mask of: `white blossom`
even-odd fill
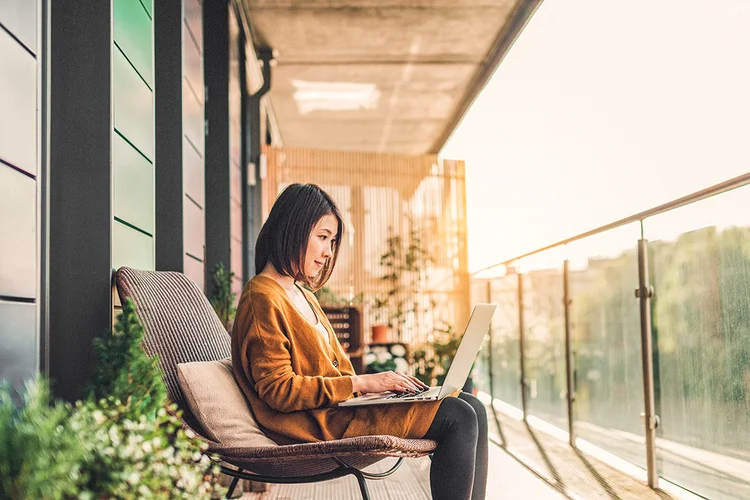
[[[398,357],[402,357],[406,355],[406,350],[404,346],[400,344],[396,344],[391,347],[391,352],[394,356]]]
[[[398,357],[394,359],[396,366],[396,371],[404,373],[408,373],[409,366],[408,362],[402,357]]]
[[[380,363],[384,363],[391,359],[392,359],[392,355],[386,351],[385,352],[381,352],[377,354],[377,361]]]

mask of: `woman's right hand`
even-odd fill
[[[420,389],[426,389],[428,386],[414,377],[405,374],[392,371],[363,375],[352,375],[353,393],[359,392],[363,394],[370,393],[376,393],[388,391],[401,392],[415,392]]]

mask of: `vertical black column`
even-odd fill
[[[156,269],[184,272],[184,262],[183,153],[182,45],[183,0],[155,0],[154,13],[155,101],[155,155],[157,168],[155,173],[156,213]]]
[[[246,52],[246,40],[243,31],[240,40],[240,49],[239,53],[240,69],[241,105],[242,129],[241,161],[242,217],[242,229],[243,251],[242,263],[243,277],[248,281],[254,274],[254,240],[248,237],[253,233],[252,206],[252,189],[249,184],[251,176],[255,176],[255,171],[251,172],[247,171],[252,157],[250,153],[252,132],[250,114],[251,104],[251,97],[248,91],[247,73],[246,68],[247,63]]]
[[[255,269],[254,265],[255,255],[254,249],[257,236],[260,230],[262,207],[261,181],[259,173],[261,142],[261,118],[260,99],[255,95],[248,95],[247,118],[248,136],[246,169],[253,169],[253,172],[248,172],[248,176],[256,180],[252,185],[247,183],[244,187],[248,192],[246,208],[247,224],[247,231],[244,235],[248,250],[247,254],[249,266],[245,274],[248,278],[255,275]]]
[[[230,266],[231,214],[229,128],[229,31],[228,12],[229,6],[226,0],[203,1],[204,29],[203,37],[204,49],[204,77],[206,89],[206,101],[205,114],[207,129],[205,149],[206,215],[206,267],[209,273],[221,262],[227,270]]]
[[[248,265],[245,272],[246,277],[254,276],[254,245],[262,223],[262,202],[260,168],[260,158],[264,137],[262,124],[265,119],[262,115],[261,102],[262,98],[271,89],[271,71],[270,62],[272,58],[272,50],[267,48],[261,48],[258,55],[263,65],[263,86],[254,94],[246,96],[247,105],[245,106],[246,122],[248,128],[246,150],[247,157],[246,168],[255,170],[246,174],[256,180],[252,186],[247,184],[243,187],[247,192],[247,203],[244,208],[247,219],[245,236],[247,244],[247,250],[246,254]]]
[[[66,399],[79,397],[90,376],[93,363],[92,340],[111,327],[111,291],[112,187],[111,161],[112,145],[112,83],[111,79],[112,41],[112,1],[94,0],[79,0],[75,2],[50,2],[50,44],[49,229],[49,370],[55,394]]]

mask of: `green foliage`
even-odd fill
[[[152,419],[143,414],[133,419],[132,407],[110,398],[98,402],[88,401],[78,403],[71,417],[69,428],[85,446],[86,453],[83,463],[78,498],[85,499],[111,498],[124,500],[145,498],[166,499],[210,498],[212,492],[217,491],[218,466],[212,466],[209,457],[203,454],[207,445],[196,440],[193,435],[182,429],[178,417],[161,407]],[[169,408],[173,413],[177,407],[173,406]]]
[[[58,402],[51,404],[48,384],[42,379],[28,382],[20,405],[15,404],[8,384],[0,385],[0,499],[55,499],[71,498],[77,493],[81,470],[81,461],[85,453],[85,448],[78,435],[66,431],[68,418],[71,411],[70,405]]]
[[[372,362],[367,365],[366,370],[367,374],[377,373],[389,371],[395,371],[397,367],[395,360],[391,358],[388,359],[381,362],[377,360]]]
[[[651,303],[656,408],[664,424],[660,430],[668,439],[726,454],[750,441],[750,269],[750,227],[706,227],[682,234],[675,239],[649,241],[649,279],[656,291]],[[616,257],[591,260],[587,270],[571,273],[571,286],[574,291],[574,305],[571,309],[571,323],[574,327],[573,348],[575,354],[577,413],[582,420],[636,433],[642,431],[642,424],[632,416],[641,410],[641,367],[638,305],[632,291],[637,281],[637,256],[632,249]]]
[[[436,331],[438,339],[432,342],[426,344],[419,349],[415,350],[412,356],[412,362],[414,370],[414,376],[427,385],[441,385],[450,366],[458,348],[460,341],[459,337],[455,335],[451,325],[446,325],[445,327]]]
[[[236,295],[232,290],[232,284],[235,274],[227,270],[222,263],[218,263],[215,267],[212,273],[212,285],[211,292],[208,298],[217,315],[226,329],[230,331],[236,312],[236,308],[235,303]]]
[[[47,384],[42,380],[29,383],[20,406],[15,405],[8,386],[0,387],[0,498],[18,500],[81,499],[210,498],[218,492],[218,469],[204,453],[206,445],[191,433],[183,430],[176,407],[165,408],[166,392],[156,358],[149,358],[139,346],[143,338],[143,329],[137,318],[132,302],[126,301],[113,333],[95,341],[97,364],[94,378],[88,389],[89,398],[74,405],[51,403]]]
[[[408,239],[394,233],[393,229],[389,226],[389,234],[386,240],[386,252],[381,255],[380,264],[385,270],[380,279],[388,283],[389,289],[384,295],[373,297],[371,301],[373,310],[375,314],[374,324],[387,324],[390,328],[395,329],[399,342],[402,336],[401,326],[407,313],[418,309],[418,304],[414,302],[414,293],[418,291],[427,265],[431,260],[427,250],[423,248],[419,231],[415,229],[410,230]]]
[[[347,307],[356,305],[362,303],[362,294],[354,296],[351,300],[337,294],[327,286],[324,286],[316,292],[313,292],[322,307]]]
[[[122,401],[130,408],[134,415],[146,414],[153,415],[164,406],[166,399],[166,391],[158,364],[158,356],[150,357],[140,348],[144,334],[143,327],[137,317],[133,302],[129,299],[124,303],[113,333],[94,340],[94,346],[97,362],[92,382],[89,387],[87,393],[92,399],[99,400],[106,398]]]

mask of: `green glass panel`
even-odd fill
[[[519,322],[518,291],[518,276],[512,273],[491,282],[490,301],[498,306],[493,317],[491,326],[492,332],[492,372],[493,396],[517,408],[522,408],[521,393]]]
[[[523,268],[524,332],[524,355],[525,377],[527,384],[527,412],[567,431],[567,413],[564,326],[562,256],[558,259],[550,258],[556,253],[560,253],[559,249],[554,249],[548,253],[540,254],[533,259],[548,263],[529,269]]]
[[[153,132],[154,128],[153,95],[151,91],[138,76],[119,50],[115,48],[113,52],[114,98],[114,118],[115,128],[146,157],[153,160]]]
[[[154,172],[152,164],[117,134],[113,134],[113,141],[114,207],[114,216],[135,226],[150,234],[154,234]]]
[[[637,242],[640,237],[640,223],[635,223],[568,244],[569,274],[570,319],[576,400],[574,405],[575,431],[578,436],[616,455],[642,467],[646,467],[644,429],[639,416],[643,408],[639,303],[633,292],[638,284]]]
[[[489,373],[489,355],[488,346],[489,348],[490,335],[486,335],[482,346],[476,359],[474,369],[471,375],[475,387],[480,391],[490,394]],[[487,303],[491,301],[488,292],[488,281],[475,279],[470,282],[470,300],[471,304],[482,303]]]
[[[662,419],[657,433],[657,449],[660,475],[711,499],[750,498],[750,209],[750,187],[744,187],[646,220],[644,226],[649,242],[651,284],[656,288],[652,307],[656,395],[656,410]]]
[[[38,360],[39,354],[37,324],[37,304],[23,303],[0,300],[0,337],[3,341],[0,351],[0,380],[10,383],[12,388],[20,390],[24,384],[38,373]]]
[[[35,298],[37,294],[37,271],[38,267],[37,252],[37,183],[32,179],[0,163],[0,296]]]
[[[154,270],[154,257],[153,238],[138,231],[114,219],[112,228],[113,232],[113,268],[117,269],[122,266],[126,266],[142,270]]]
[[[153,45],[152,22],[146,10],[139,0],[114,0],[114,40],[144,80],[153,88]]]
[[[140,0],[141,3],[146,11],[147,11],[151,18],[153,18],[153,9],[152,0]]]

